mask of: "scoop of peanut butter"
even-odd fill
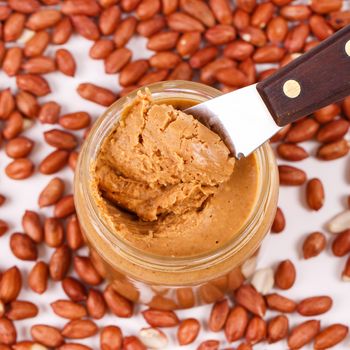
[[[123,109],[121,118],[114,130],[104,141],[100,150],[96,164],[96,178],[99,189],[103,197],[118,207],[134,213],[141,219],[145,221],[154,221],[169,214],[180,215],[188,211],[200,211],[207,203],[217,190],[220,184],[228,180],[233,172],[234,164],[234,159],[229,156],[229,151],[218,135],[204,126],[191,116],[168,105],[154,103],[149,92],[143,93],[139,92],[136,98]]]

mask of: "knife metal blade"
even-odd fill
[[[231,152],[236,158],[246,157],[264,143],[281,129],[275,122],[256,88],[257,83],[244,88],[230,92],[196,105],[185,110],[186,113],[191,115],[220,136]]]

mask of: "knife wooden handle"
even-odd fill
[[[293,61],[266,79],[257,84],[257,89],[274,119],[279,126],[283,126],[309,114],[320,108],[332,103],[336,102],[350,95],[350,25],[344,28],[321,43],[316,47]]]

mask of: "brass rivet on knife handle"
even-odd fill
[[[289,80],[285,82],[283,86],[283,91],[286,96],[290,98],[295,98],[299,96],[301,92],[301,87],[299,83],[295,80]]]
[[[347,55],[350,56],[350,40],[348,41],[347,42],[345,46],[345,50]]]

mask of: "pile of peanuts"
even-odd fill
[[[350,24],[350,11],[343,8],[346,0],[311,0],[308,5],[295,4],[293,0],[207,0],[0,0],[0,67],[7,76],[15,78],[17,89],[6,88],[0,91],[0,152],[11,159],[4,169],[7,176],[15,181],[27,179],[37,171],[45,175],[56,174],[41,191],[38,197],[38,208],[53,207],[52,217],[45,217],[38,211],[28,210],[21,214],[23,233],[11,233],[10,248],[16,258],[33,263],[26,284],[23,273],[16,266],[0,272],[0,350],[89,350],[88,346],[75,342],[100,333],[101,350],[142,350],[148,348],[166,348],[167,335],[158,328],[178,326],[177,340],[180,345],[192,344],[200,333],[201,323],[193,318],[179,320],[174,311],[147,309],[142,314],[149,327],[141,330],[138,335],[124,335],[119,326],[111,325],[99,330],[95,322],[109,312],[119,317],[133,317],[134,304],[117,293],[110,284],[101,289],[104,280],[103,271],[80,252],[84,244],[74,206],[73,194],[64,194],[67,186],[58,173],[68,166],[74,171],[82,138],[80,131],[87,136],[93,120],[88,111],[74,111],[61,115],[61,104],[54,101],[41,103],[41,97],[50,95],[52,89],[44,74],[55,72],[71,77],[75,76],[78,63],[70,51],[62,47],[74,34],[91,41],[90,58],[103,61],[106,74],[114,74],[119,81],[120,91],[108,89],[89,82],[78,84],[76,90],[82,98],[103,106],[109,106],[118,98],[137,88],[162,80],[196,80],[227,92],[255,83],[269,76],[343,27]],[[320,320],[308,320],[289,330],[287,313],[296,312],[304,316],[321,315],[332,307],[332,299],[327,296],[314,296],[297,302],[276,293],[263,296],[258,286],[244,283],[245,276],[240,275],[232,308],[227,299],[214,303],[207,325],[212,332],[224,331],[228,342],[240,340],[239,350],[250,350],[255,344],[265,340],[271,343],[286,339],[290,349],[299,348],[314,340],[314,349],[325,349],[342,341],[348,333],[347,325],[336,324],[320,329]],[[349,130],[350,101],[349,97],[339,103],[330,105],[282,129],[271,141],[278,143],[276,150],[279,157],[289,162],[301,161],[311,155],[298,143],[313,140],[319,143],[315,156],[324,162],[346,156],[350,148],[346,136]],[[51,303],[52,312],[68,321],[62,329],[49,325],[37,324],[31,328],[31,339],[18,341],[16,321],[38,316],[38,307],[32,302],[17,299],[25,284],[35,293],[44,294],[48,287],[48,280],[61,284],[68,299]],[[307,182],[305,195],[310,209],[319,211],[325,199],[323,183],[318,179],[307,179],[307,173],[296,167],[283,164],[279,166],[281,185],[300,186]],[[30,157],[36,141],[22,135],[30,127],[35,127],[35,123],[52,125],[53,129],[43,132],[43,141],[55,149],[36,166]],[[274,274],[275,287],[284,290],[293,287],[296,272],[292,261],[286,260],[279,264]],[[316,232],[309,235],[303,244],[303,255],[306,259],[319,255],[326,245],[325,234]],[[343,229],[333,242],[333,255],[346,256],[350,251],[350,228]],[[148,59],[133,59],[133,51],[127,45],[134,36],[144,37],[147,49],[155,53]],[[279,207],[272,229],[276,233],[282,232],[285,226],[284,214]],[[46,246],[54,249],[48,261],[38,260],[38,246]],[[218,340],[207,340],[198,345],[198,350],[220,349]],[[11,229],[5,219],[0,216],[0,237]],[[269,320],[264,318],[267,308],[282,313]],[[350,279],[350,257],[343,271],[343,277]],[[6,197],[0,193],[0,207],[6,204]],[[46,54],[48,48],[57,48],[52,56]],[[70,276],[72,266],[77,277]]]

